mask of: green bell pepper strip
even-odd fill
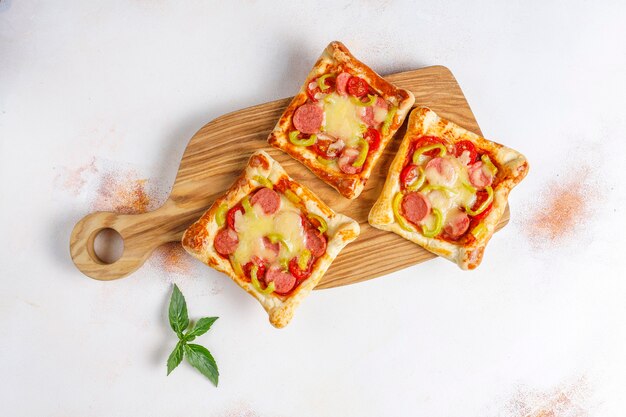
[[[245,196],[242,200],[242,205],[246,214],[252,212],[253,209],[248,196]]]
[[[425,174],[423,168],[420,166],[418,166],[419,175],[418,178],[414,180],[411,184],[406,187],[408,191],[417,191],[421,188],[425,181]]]
[[[412,232],[415,232],[415,229],[409,225],[400,212],[400,205],[402,200],[403,194],[399,191],[394,197],[392,201],[392,209],[396,220],[402,229]]]
[[[355,105],[363,107],[367,107],[372,106],[376,103],[377,99],[377,96],[369,94],[368,95],[369,100],[366,102],[362,102],[359,98],[355,97],[351,97],[351,100]]]
[[[430,145],[425,146],[418,149],[413,153],[412,160],[413,164],[419,165],[419,160],[422,155],[426,152],[433,151],[431,150],[439,149],[439,157],[446,155],[447,149],[444,144],[439,143],[435,143]]]
[[[457,194],[456,192],[448,187],[443,186],[439,185],[431,185],[429,184],[424,187],[421,192],[423,193],[427,193],[431,191],[440,191],[446,194],[447,198]]]
[[[291,143],[297,146],[310,146],[316,143],[318,137],[314,134],[309,137],[310,138],[304,139],[299,139],[298,136],[301,133],[297,130],[295,130],[289,133],[289,139]]]
[[[251,277],[251,281],[255,289],[261,293],[266,295],[271,293],[275,290],[275,286],[274,282],[270,282],[270,284],[264,289],[263,290],[261,286],[257,276],[258,270],[258,266],[254,264],[251,268],[250,273]]]
[[[486,225],[483,223],[481,223],[472,229],[470,233],[477,239],[479,239],[486,233],[487,229]]]
[[[301,201],[300,197],[297,196],[294,192],[289,189],[286,189],[284,192],[285,197],[293,203],[295,204],[299,204]]]
[[[326,232],[328,229],[327,223],[322,217],[315,214],[310,213],[308,216],[309,217],[316,220],[320,223],[320,227],[319,225],[318,230],[322,233]]]
[[[358,156],[353,163],[352,166],[357,167],[357,168],[362,167],[366,159],[369,152],[369,144],[366,140],[362,139],[359,139],[358,144],[360,147],[360,151]]]
[[[317,83],[319,87],[322,92],[325,92],[329,87],[330,86],[326,85],[325,81],[327,78],[334,77],[334,74],[325,74],[317,78]]]
[[[234,271],[239,276],[243,276],[244,274],[240,264],[235,260],[233,256],[230,256],[229,258]]]
[[[484,212],[489,206],[493,201],[494,196],[492,187],[490,186],[486,186],[485,189],[487,191],[488,195],[487,199],[480,205],[476,211],[474,211],[469,207],[465,207],[465,212],[471,216],[475,216],[480,214]]]
[[[271,233],[267,235],[267,237],[273,245],[274,244],[278,242],[285,247],[288,251],[290,250],[290,246],[281,234],[277,233]]]
[[[393,120],[397,112],[398,108],[394,105],[388,112],[383,124],[381,128],[381,133],[385,136],[389,134],[389,131],[392,124],[393,124]]]
[[[482,162],[483,162],[489,171],[494,175],[494,177],[498,170],[492,162],[487,154],[483,154],[481,157]]]
[[[271,181],[265,177],[264,177],[260,175],[257,175],[253,177],[254,180],[264,187],[268,188],[273,189],[273,185]]]
[[[332,159],[327,159],[320,156],[317,156],[317,161],[324,165],[329,165],[333,163],[335,161]]]
[[[432,212],[435,216],[435,227],[429,231],[425,226],[422,226],[422,234],[426,237],[431,238],[437,236],[441,232],[443,225],[443,217],[441,211],[436,208],[432,208]]]
[[[228,210],[228,206],[224,203],[222,203],[218,208],[215,213],[215,218],[217,223],[219,227],[222,227],[225,223],[226,214]]]
[[[299,269],[304,271],[305,269],[306,271],[310,258],[311,260],[311,253],[308,249],[304,249],[302,253],[298,257],[298,261],[297,261]]]

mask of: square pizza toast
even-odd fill
[[[391,165],[381,194],[369,213],[369,223],[379,229],[393,232],[415,243],[436,254],[456,263],[463,269],[474,269],[480,264],[484,251],[506,207],[509,192],[525,177],[529,168],[526,158],[518,152],[484,138],[440,117],[430,109],[422,107],[413,110],[410,114],[406,133]]]
[[[346,198],[353,199],[359,196],[375,165],[393,136],[404,120],[415,100],[413,94],[408,90],[397,88],[354,57],[341,42],[331,42],[323,52],[300,89],[282,115],[268,139],[269,144],[282,150],[302,163],[317,176],[334,188]]]
[[[268,313],[271,324],[279,328],[288,324],[296,308],[318,283],[340,251],[359,235],[359,225],[353,219],[335,212],[309,190],[289,177],[280,164],[263,151],[257,151],[250,158],[243,172],[226,193],[215,201],[211,207],[193,224],[185,232],[182,239],[182,245],[190,254],[204,263],[226,274],[241,287],[258,300]]]

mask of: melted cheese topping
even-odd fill
[[[281,203],[278,211],[271,215],[265,214],[259,204],[255,204],[252,211],[244,214],[240,211],[236,213],[234,226],[239,238],[239,243],[233,256],[235,261],[244,266],[255,256],[264,259],[273,265],[279,265],[281,261],[288,261],[306,248],[304,230],[301,223],[300,210],[280,192]],[[272,249],[267,249],[263,238],[273,233],[280,234],[284,239],[286,246],[281,243],[278,257]]]
[[[341,96],[335,93],[327,95],[324,101],[325,123],[324,128],[325,132],[337,138],[343,139],[349,146],[355,146],[356,142],[364,130],[364,124],[359,116],[361,107],[354,104],[349,96]]]
[[[467,166],[454,156],[447,153],[443,158],[450,163],[444,165],[449,169],[444,169],[442,174],[432,166],[424,170],[426,178],[425,185],[443,186],[450,190],[450,194],[444,191],[436,188],[424,193],[430,202],[432,208],[436,208],[441,211],[444,225],[450,220],[459,215],[460,207],[472,207],[476,200],[476,194],[470,190],[471,185],[469,178]],[[429,228],[434,227],[435,217],[432,211],[422,222]],[[427,163],[431,158],[425,157],[421,157],[426,160],[421,166],[425,167]]]
[[[388,110],[383,107],[378,106],[374,106],[374,121],[378,124],[384,122],[387,116],[388,112]]]

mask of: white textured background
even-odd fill
[[[623,167],[626,163],[626,3],[618,1],[413,2],[409,1],[317,2],[218,2],[149,0],[92,2],[0,0],[0,414],[4,416],[302,416],[545,416],[623,416],[626,411],[626,270],[625,266],[626,196]],[[292,95],[327,42],[339,38],[360,58],[382,74],[437,64],[448,66],[457,77],[486,136],[524,152],[532,164],[529,176],[511,195],[512,222],[492,240],[479,271],[464,273],[446,261],[436,260],[373,281],[311,294],[286,330],[273,330],[259,305],[224,276],[183,258],[186,268],[172,271],[156,258],[128,279],[101,283],[82,276],[70,262],[68,244],[72,224],[99,205],[104,178],[146,178],[153,205],[164,200],[187,141],[205,123],[225,112]],[[211,332],[199,339],[215,355],[222,375],[217,390],[186,363],[165,378],[165,360],[175,341],[165,316],[172,283],[177,282],[188,300],[191,317],[220,315]],[[555,194],[553,181],[562,179],[579,198],[564,216],[570,225],[551,238],[540,222]]]

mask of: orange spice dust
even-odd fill
[[[233,408],[229,409],[229,410],[219,414],[222,417],[259,417],[259,414],[250,408],[248,405],[242,403],[237,405]]]
[[[60,167],[61,172],[58,172],[55,178],[55,185],[60,188],[65,190],[75,195],[80,194],[90,177],[98,172],[95,158],[94,156],[90,162],[77,168],[72,169],[64,167]]]
[[[512,399],[506,404],[503,415],[509,417],[587,417],[590,415],[588,401],[589,388],[585,378],[581,378],[571,383],[564,384],[554,389],[546,391],[532,391],[519,389]]]
[[[124,214],[135,214],[147,212],[150,208],[152,198],[147,194],[146,187],[147,180],[134,178],[133,174],[125,173],[108,173],[103,176],[97,192],[97,196],[92,206],[93,210],[100,211],[112,211]]]
[[[191,274],[193,266],[193,258],[184,250],[179,242],[171,242],[157,248],[152,255],[150,264],[167,273],[175,273],[181,275],[187,275]]]
[[[564,242],[575,235],[590,217],[598,197],[590,183],[591,179],[590,168],[584,167],[577,170],[568,172],[566,178],[553,181],[548,184],[538,199],[541,205],[530,210],[529,215],[523,226],[526,234],[535,247],[551,246]]]

